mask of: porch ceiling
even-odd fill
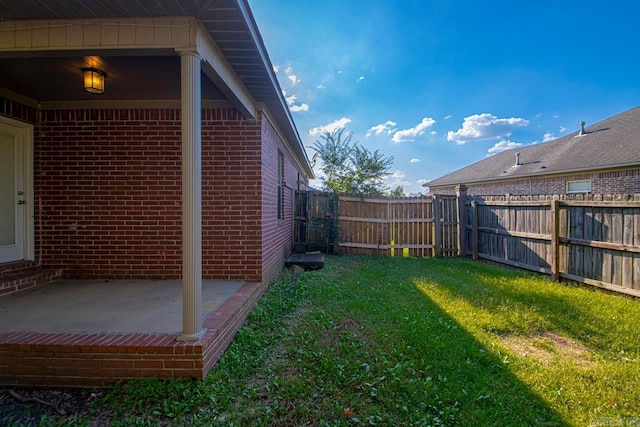
[[[261,62],[258,46],[253,43],[237,0],[139,0],[131,2],[119,2],[111,0],[25,0],[18,2],[11,0],[0,0],[0,16],[4,20],[124,18],[137,18],[195,16],[201,21],[244,84],[258,102],[267,102],[269,95],[273,95],[270,79]],[[128,56],[122,56],[122,51],[111,52],[100,50],[99,54],[107,77],[105,84],[107,89],[101,99],[180,99],[180,72],[179,59],[175,52],[167,51],[165,56],[140,56],[140,51],[130,52]],[[36,100],[47,101],[96,99],[95,95],[87,94],[80,85],[79,68],[88,67],[91,63],[87,56],[64,57],[51,53],[58,57],[38,58],[3,58],[0,64],[0,85]],[[224,95],[207,79],[203,78],[203,99],[225,99]]]
[[[82,76],[79,70],[90,65],[89,57],[73,56],[72,57],[12,58],[0,60],[0,87],[9,88],[13,91],[38,101],[96,100],[96,96],[85,92],[82,86]],[[105,84],[106,90],[98,99],[121,100],[163,100],[180,99],[180,60],[177,55],[167,56],[106,56],[101,52],[99,68],[107,73]],[[225,98],[210,80],[202,78],[202,99],[220,100]]]

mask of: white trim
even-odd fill
[[[196,33],[195,19],[191,17],[163,17],[161,18],[118,18],[62,20],[42,20],[8,21],[0,22],[0,52],[3,56],[17,52],[90,50],[97,51],[108,49],[142,49],[179,48],[185,46],[195,47]]]

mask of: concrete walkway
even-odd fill
[[[0,332],[80,333],[178,333],[182,331],[182,292],[180,280],[108,280],[66,280],[61,283],[49,285],[0,298]],[[203,283],[202,297],[203,303],[203,320],[239,289],[245,283],[241,281],[216,281],[210,280]]]

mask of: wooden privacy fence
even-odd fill
[[[640,297],[640,197],[636,196],[632,199],[612,196],[600,197],[595,200],[567,200],[560,196],[541,196],[533,198],[525,197],[470,199],[466,202],[465,236],[466,253],[476,259],[480,258],[547,274],[556,280],[563,278]]]
[[[365,197],[350,195],[330,196],[325,193],[300,192],[296,199],[296,221],[294,229],[294,241],[308,248],[354,254],[430,257],[437,256],[471,256],[474,260],[483,259],[550,275],[554,280],[567,279],[640,297],[640,196],[589,196],[589,200],[578,200],[575,196],[467,197],[462,186],[457,196],[441,196],[410,198]]]
[[[405,255],[421,257],[444,256],[458,255],[458,231],[457,198],[453,196],[440,196],[436,198],[402,198],[366,197],[347,195],[340,195],[338,207],[338,221],[339,225],[338,246],[341,253],[358,254],[368,254],[401,256]],[[438,222],[433,220],[439,218]]]

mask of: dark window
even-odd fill
[[[567,181],[567,193],[587,193],[591,192],[591,180],[581,180],[577,181]]]
[[[284,157],[282,152],[278,151],[278,174],[277,197],[277,218],[281,219],[285,216],[283,215],[284,205],[283,201],[284,195],[283,189],[284,183]]]

